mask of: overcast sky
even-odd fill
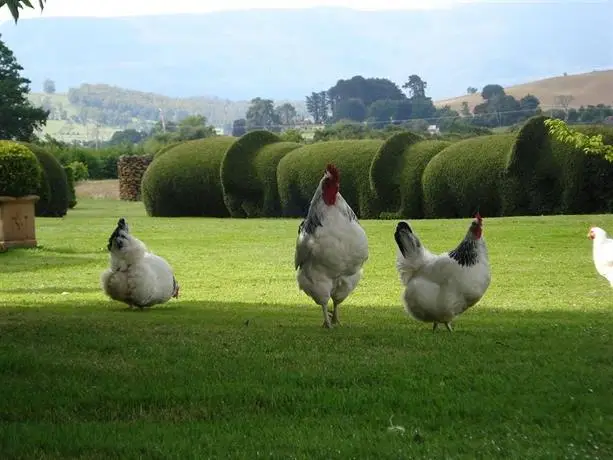
[[[305,8],[317,6],[339,6],[367,10],[398,9],[428,9],[444,7],[459,3],[466,2],[466,0],[295,0],[289,1],[265,0],[220,0],[216,2],[205,0],[108,0],[101,1],[84,0],[48,0],[42,15],[43,17],[60,16],[92,16],[101,17],[154,14],[185,13],[205,12],[238,9],[269,8]],[[41,17],[38,0],[31,0],[37,6],[36,10],[25,8],[19,15],[24,18]],[[10,19],[10,13],[5,6],[0,11],[0,21]]]

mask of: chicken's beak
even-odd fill
[[[594,239],[594,235],[593,231],[590,230],[587,235],[588,239],[592,240]]]

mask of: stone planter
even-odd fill
[[[21,197],[16,197],[0,196],[0,251],[4,251],[13,247],[36,247],[37,243],[35,233],[35,204],[40,197],[36,195],[28,195]]]

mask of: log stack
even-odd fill
[[[129,201],[141,201],[141,182],[145,171],[153,159],[151,156],[139,155],[123,155],[119,157],[117,165],[119,184],[119,190],[120,200]]]

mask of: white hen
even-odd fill
[[[490,284],[491,278],[487,248],[482,235],[482,220],[478,212],[465,237],[454,250],[438,255],[433,254],[425,248],[407,223],[399,222],[394,235],[398,248],[396,267],[405,289],[402,297],[405,309],[411,316],[420,321],[433,323],[433,332],[441,322],[452,332],[451,321],[481,299]]]
[[[109,238],[107,248],[110,253],[110,268],[104,271],[101,276],[101,282],[103,290],[110,298],[127,304],[131,307],[136,306],[142,308],[167,302],[171,297],[179,297],[179,286],[169,264],[162,258],[148,251],[144,244],[129,233],[129,229],[125,219],[121,218],[118,222],[117,227]]]
[[[299,225],[295,254],[295,267],[297,271],[297,281],[300,289],[313,299],[322,308],[324,320],[323,327],[330,328],[332,324],[339,324],[339,306],[356,287],[362,275],[362,266],[368,258],[368,244],[366,234],[353,211],[339,192],[340,178],[337,168],[329,163],[312,198],[306,219]],[[334,308],[330,316],[327,305],[331,297]]]
[[[613,286],[613,240],[609,238],[605,230],[598,227],[591,227],[588,233],[588,237],[593,241],[593,259],[595,267],[598,273],[609,281],[612,288]]]

